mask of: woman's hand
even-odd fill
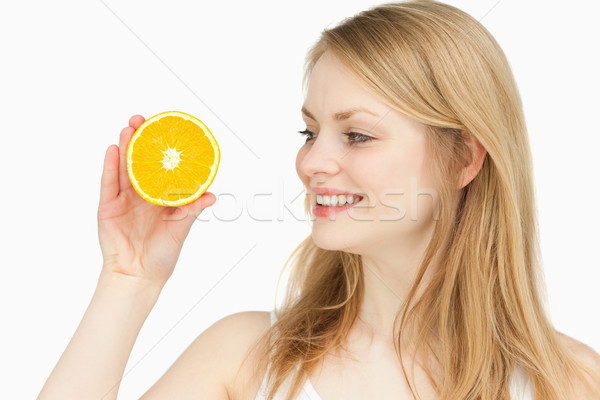
[[[142,198],[132,186],[128,176],[126,160],[127,145],[135,132],[145,120],[141,115],[133,115],[129,121],[129,126],[121,130],[119,146],[111,145],[106,151],[101,182],[101,189],[98,213],[98,227],[99,239],[104,262],[102,273],[140,278],[146,283],[155,284],[162,288],[172,273],[184,242],[194,221],[203,209],[212,205],[217,200],[213,193],[206,192],[194,202],[178,207],[168,207],[152,204]]]

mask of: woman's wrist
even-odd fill
[[[164,285],[158,283],[147,279],[138,277],[115,273],[103,270],[100,274],[96,290],[97,292],[108,292],[109,295],[117,297],[125,296],[130,297],[132,295],[135,305],[145,308],[144,306],[150,306],[149,312],[156,302]]]

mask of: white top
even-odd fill
[[[512,378],[510,389],[510,394],[511,400],[534,400],[533,389],[529,381],[521,368],[517,368]],[[316,391],[312,385],[309,379],[306,379],[304,386],[295,400],[323,400]],[[267,377],[265,376],[260,389],[255,400],[266,400],[266,395]],[[274,399],[275,400],[283,400],[284,398],[282,393],[286,393],[286,387],[282,387],[278,392]],[[274,311],[271,311],[271,324],[275,323],[276,317]],[[291,384],[291,379],[289,379],[284,383],[288,388]]]

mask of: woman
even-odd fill
[[[306,142],[297,154],[296,169],[307,191],[305,206],[313,221],[312,233],[290,257],[291,277],[283,307],[273,313],[249,312],[228,316],[203,332],[143,398],[261,399],[266,398],[360,399],[401,398],[450,399],[600,399],[600,357],[590,348],[554,330],[543,305],[530,149],[519,94],[505,56],[493,37],[476,20],[454,7],[428,0],[378,6],[348,19],[324,33],[308,54],[305,80],[308,84],[302,114],[306,124]],[[110,145],[105,156],[98,219],[104,264],[94,297],[75,335],[43,388],[39,398],[116,398],[120,379],[139,330],[172,271],[195,216],[216,201],[211,192],[181,209],[191,217],[174,223],[164,216],[174,211],[146,203],[133,190],[127,177],[123,149],[144,118],[136,115],[121,133],[119,151]]]

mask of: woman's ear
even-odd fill
[[[459,183],[458,189],[461,189],[470,183],[480,171],[487,152],[485,148],[481,144],[469,131],[462,131],[463,136],[471,154],[471,161],[462,170],[462,177]]]

